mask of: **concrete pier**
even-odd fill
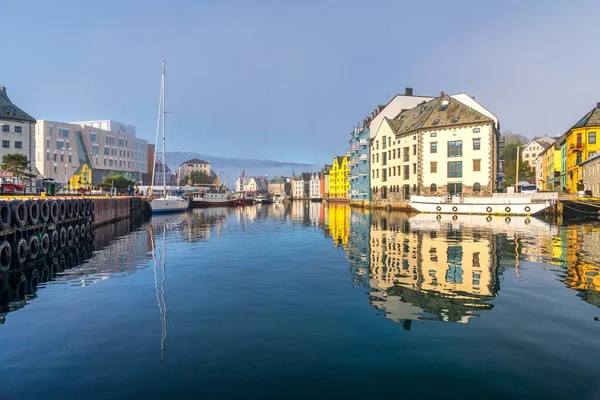
[[[116,222],[122,219],[129,218],[138,218],[151,212],[148,199],[144,197],[97,197],[93,199],[95,206],[95,212],[94,225],[98,226],[109,223]]]

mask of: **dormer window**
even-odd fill
[[[11,116],[16,116],[16,109],[12,106],[4,106],[3,109],[5,114]]]
[[[432,125],[437,125],[439,123],[439,119],[435,119],[432,123]]]
[[[451,122],[454,123],[458,122],[459,118],[460,117],[456,117],[452,119]]]

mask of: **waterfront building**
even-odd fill
[[[177,172],[177,178],[180,185],[184,185],[189,183],[191,173],[196,172],[202,172],[211,177],[210,161],[205,161],[197,158],[193,158],[184,162],[178,167]],[[186,177],[188,177],[188,181],[186,181]]]
[[[166,186],[177,186],[178,184],[177,175],[169,168],[167,164],[162,163],[159,158],[155,164],[155,170],[153,186],[163,186],[163,167],[164,169],[164,177]],[[152,178],[151,174],[149,178],[152,182]]]
[[[348,160],[346,155],[342,156],[335,156],[330,173],[330,186],[329,197],[342,198],[346,198],[349,190],[349,172]]]
[[[141,182],[142,175],[148,172],[148,141],[135,137],[135,127],[112,120],[72,123],[41,120],[36,123],[35,136],[37,145],[35,151],[35,163],[40,173],[46,178],[54,179],[59,182],[68,182],[75,187],[99,184],[105,179],[112,176],[121,175],[137,183]]]
[[[278,192],[289,196],[291,193],[291,179],[281,176],[276,176],[271,179],[268,184],[268,189],[269,193],[276,193]]]
[[[529,164],[530,168],[534,169],[536,165],[536,160],[542,153],[545,150],[552,144],[554,143],[555,139],[550,137],[541,137],[533,140],[522,149],[522,160],[525,161]]]
[[[310,174],[309,187],[309,197],[312,199],[321,199],[323,198],[323,194],[321,190],[321,173],[319,172],[314,172]]]
[[[560,138],[554,142],[554,143],[544,150],[541,156],[542,160],[542,173],[541,184],[537,189],[549,191],[559,191],[561,187],[560,179],[561,177],[561,153]]]
[[[558,141],[560,146],[560,150],[561,154],[560,159],[561,166],[560,173],[560,190],[565,192],[567,183],[567,151],[566,132]]]
[[[600,150],[600,145],[597,136],[600,131],[600,102],[596,107],[589,112],[569,130],[566,134],[566,188],[570,193],[574,193],[578,191],[578,185],[584,185],[582,169],[582,163],[586,161],[590,154]]]
[[[245,176],[245,170],[242,175],[237,178],[235,185],[235,190],[237,193],[256,194],[267,194],[269,191],[269,182],[267,176]]]
[[[489,195],[499,184],[499,123],[497,117],[467,95],[462,93],[454,96],[443,95],[402,112],[394,119],[384,118],[375,138],[371,143],[371,178],[372,202],[391,205],[407,204],[411,194],[434,195],[448,194]]]
[[[350,201],[370,201],[370,195],[369,159],[369,140],[370,134],[369,125],[370,119],[365,119],[360,127],[355,127],[350,137],[350,150],[348,153],[348,162],[350,170],[349,181],[350,186],[349,197]]]
[[[323,182],[323,194],[324,198],[329,197],[330,193],[331,170],[333,166],[333,165],[326,164],[322,170]]]
[[[29,173],[36,174],[34,157],[35,153],[35,139],[34,135],[36,120],[31,116],[16,105],[11,101],[4,86],[0,86],[0,126],[2,130],[2,147],[0,147],[0,163],[6,154],[21,154],[27,156],[29,163]]]
[[[585,183],[585,190],[591,190],[593,197],[600,197],[600,151],[590,154],[588,159],[582,163],[582,177]]]
[[[147,161],[148,169],[146,173],[142,174],[142,184],[148,186],[153,186],[152,178],[154,170],[155,164],[155,160],[154,162],[155,157],[156,145],[148,143],[147,148]]]

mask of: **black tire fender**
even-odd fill
[[[50,210],[49,201],[45,200],[39,200],[38,202],[40,218],[40,222],[46,223],[49,221],[50,215]]]
[[[8,201],[0,201],[0,227],[2,230],[6,230],[10,228],[11,227],[12,219],[12,213],[11,208]]]
[[[12,257],[12,252],[10,244],[8,241],[4,240],[0,245],[0,272],[4,272],[10,269]]]
[[[43,255],[47,255],[49,253],[50,247],[50,237],[48,233],[43,233],[40,242],[40,249]]]
[[[37,235],[33,235],[29,237],[28,244],[28,255],[30,260],[35,260],[39,254],[40,250],[40,244]]]
[[[13,220],[18,227],[22,227],[26,225],[27,221],[27,209],[25,205],[22,201],[18,200],[13,200],[9,203],[11,203],[11,208]]]

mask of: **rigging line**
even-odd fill
[[[156,256],[155,241],[154,228],[149,224],[149,228],[151,239],[151,251],[153,263],[155,292],[157,304],[159,309],[159,318],[162,322],[163,318],[163,314],[162,305],[160,301],[158,284],[157,267]],[[163,358],[163,353],[161,347],[161,361]]]
[[[159,143],[158,142],[158,138],[160,129],[161,113],[162,104],[164,95],[164,90],[162,76],[161,79],[161,86],[159,100],[158,110],[157,115],[158,115],[157,120],[157,126],[156,131],[155,144]],[[156,148],[155,149],[154,154],[154,158],[152,168],[152,179],[151,186],[154,186],[155,182],[155,169],[157,153]],[[163,159],[163,162],[167,161]]]
[[[161,294],[161,299],[164,312],[163,314],[162,325],[161,350],[161,360],[165,359],[164,358],[165,347],[165,343],[167,336],[167,310],[165,289],[166,275],[166,224],[163,228],[163,233],[162,237],[163,243],[163,254],[161,262],[162,271]]]

